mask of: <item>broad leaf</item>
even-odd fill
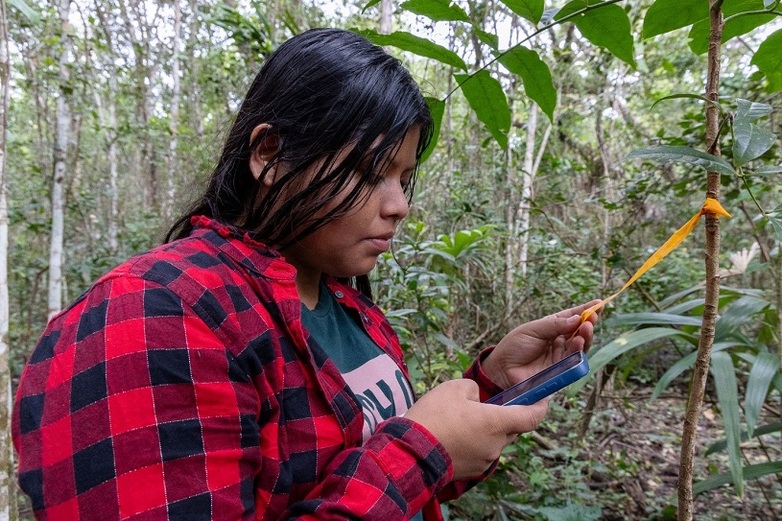
[[[40,20],[38,13],[32,8],[23,0],[8,0],[7,3],[10,6],[20,11],[30,22],[34,23],[38,23]]]
[[[711,371],[714,378],[721,414],[725,428],[730,471],[735,489],[739,496],[743,496],[744,480],[742,472],[742,455],[740,449],[740,422],[738,405],[738,385],[732,360],[729,354],[722,352],[716,352],[712,354]]]
[[[751,175],[758,176],[768,176],[777,174],[782,173],[782,166],[773,166],[765,165],[767,166],[762,166],[751,172]]]
[[[773,147],[776,141],[776,136],[772,133],[750,122],[749,117],[739,117],[737,112],[733,125],[734,142],[732,146],[734,161],[742,165],[761,156]]]
[[[666,338],[677,336],[687,338],[693,338],[681,331],[671,328],[652,327],[629,332],[623,334],[604,346],[591,352],[589,360],[591,374],[595,374],[598,370],[612,362],[615,359],[625,353],[642,345]],[[568,393],[574,393],[584,385],[586,379],[582,379],[570,386]]]
[[[734,174],[735,170],[724,158],[716,156],[685,146],[660,146],[660,147],[640,149],[630,152],[625,159],[639,159],[650,160],[665,163],[676,162],[689,164],[703,168],[708,171],[712,171],[724,174]]]
[[[771,105],[763,103],[755,102],[739,98],[737,101],[737,108],[734,115],[734,119],[751,122],[768,115],[772,113],[773,109]]]
[[[762,351],[756,357],[748,378],[745,400],[745,415],[747,426],[748,435],[752,437],[772,380],[780,368],[780,362],[778,354]]]
[[[426,16],[435,21],[457,21],[470,22],[469,18],[463,9],[457,5],[450,2],[450,0],[407,0],[400,5],[403,9],[419,15]]]
[[[764,435],[778,432],[782,432],[782,422],[776,422],[778,423],[768,424],[758,427],[754,432],[754,437],[758,437]],[[704,452],[704,456],[708,456],[713,453],[725,450],[727,446],[727,441],[723,439],[714,443]],[[750,437],[746,431],[742,431],[741,436],[741,442],[747,441]]]
[[[541,59],[535,51],[518,46],[505,53],[499,60],[509,71],[520,76],[522,80],[526,94],[540,106],[541,110],[553,121],[553,114],[557,100],[557,94],[548,65]]]
[[[774,19],[776,15],[770,14],[751,14],[732,17],[733,15],[750,11],[762,11],[764,8],[762,0],[733,0],[728,2],[724,2],[722,7],[724,16],[726,20],[723,27],[722,36],[722,44],[733,38],[750,32],[760,26]],[[689,45],[692,51],[697,54],[707,53],[710,30],[710,22],[707,18],[694,24],[689,33],[690,40]]]
[[[507,99],[499,81],[492,77],[488,71],[484,69],[477,72],[472,75],[462,74],[454,74],[465,97],[480,121],[484,123],[492,135],[502,148],[506,150],[508,139],[507,134],[510,128],[511,120],[511,114]]]
[[[490,33],[483,30],[477,27],[473,26],[472,29],[481,41],[485,44],[491,47],[492,49],[497,50],[499,45],[499,37],[495,34]]]
[[[699,21],[709,17],[709,3],[702,0],[656,0],[647,11],[644,20],[642,34],[642,38],[648,38],[694,24]]]
[[[536,24],[540,21],[544,11],[544,0],[499,0],[505,5],[514,13]]]
[[[425,162],[433,152],[437,144],[441,127],[442,118],[444,113],[445,106],[445,102],[437,98],[431,97],[426,97],[426,102],[429,108],[434,124],[433,134],[430,142],[427,148],[422,155],[421,162]]]
[[[715,330],[715,338],[721,340],[731,337],[735,338],[740,334],[742,326],[746,325],[753,321],[755,316],[770,306],[770,302],[766,299],[749,295],[741,296],[741,297],[726,307],[718,318]]]
[[[625,10],[616,4],[609,4],[580,15],[571,20],[585,38],[595,45],[605,48],[615,56],[635,68],[633,40],[630,21]],[[555,16],[554,20],[561,20],[565,17],[589,6],[595,2],[589,0],[573,0],[562,8]]]
[[[659,103],[666,100],[674,99],[687,98],[700,100],[712,105],[719,110],[720,114],[724,114],[724,111],[721,105],[717,102],[711,100],[703,96],[689,93],[679,93],[660,98],[652,104],[651,108],[653,108]]]
[[[640,324],[647,325],[662,325],[681,326],[685,325],[700,326],[703,318],[699,317],[684,316],[679,314],[652,312],[648,313],[633,313],[617,315],[607,321],[611,326],[618,325],[636,325]]]
[[[777,241],[782,245],[782,206],[779,206],[772,212],[766,215],[767,224],[770,226],[776,235]]]
[[[751,61],[751,64],[757,66],[760,71],[765,75],[768,81],[768,92],[776,92],[782,90],[782,29],[780,29],[770,35],[760,44]]]
[[[405,51],[411,52],[417,55],[434,59],[440,62],[457,68],[463,70],[467,70],[466,64],[456,53],[429,40],[401,31],[397,31],[391,34],[387,35],[380,34],[372,30],[362,30],[356,31],[377,45],[386,46],[386,45],[393,46]]]
[[[381,0],[370,0],[363,8],[361,12],[363,14],[370,8],[379,3],[380,3]]]
[[[767,475],[778,474],[782,473],[782,461],[775,461],[746,466],[743,469],[742,475],[744,480],[748,480],[757,479]],[[731,483],[732,477],[730,473],[720,473],[700,482],[693,484],[693,496],[725,485]]]
[[[690,370],[693,366],[697,357],[697,351],[693,351],[680,359],[669,368],[658,381],[650,397],[650,401],[656,399],[668,386],[674,380],[685,371]],[[729,348],[744,345],[737,342],[715,342],[713,346],[713,352],[717,352]]]

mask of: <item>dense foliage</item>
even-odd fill
[[[704,0],[542,2],[535,0],[472,1],[408,0],[396,6],[393,31],[381,35],[376,22],[381,2],[219,2],[212,0],[110,3],[74,1],[71,7],[66,81],[59,72],[62,30],[53,4],[8,1],[13,86],[8,139],[10,338],[13,377],[17,377],[45,322],[56,103],[64,95],[70,103],[65,222],[65,305],[114,264],[161,241],[168,224],[200,190],[244,90],[265,56],[284,39],[312,26],[341,26],[361,32],[398,55],[420,81],[438,121],[438,138],[422,169],[413,208],[393,248],[373,275],[376,295],[400,334],[419,391],[460,373],[478,351],[517,323],[615,292],[673,231],[699,210],[705,197],[706,169],[721,173],[722,202],[734,218],[722,221],[723,283],[709,393],[721,414],[725,441],[711,450],[729,456],[699,476],[702,495],[727,482],[741,495],[747,479],[766,477],[755,485],[768,492],[770,509],[779,509],[780,484],[767,478],[782,473],[782,455],[765,452],[763,437],[779,442],[782,387],[782,223],[779,94],[782,89],[782,34],[779,1],[726,0],[719,110],[721,156],[705,144],[705,107],[715,103],[704,97],[709,4]],[[592,378],[556,402],[554,416],[565,425],[582,424],[551,447],[534,436],[524,437],[506,453],[495,476],[450,509],[455,519],[618,519],[614,498],[587,487],[585,477],[601,471],[621,480],[634,470],[618,460],[610,467],[582,457],[579,441],[588,438],[589,422],[600,423],[600,394],[647,386],[654,397],[673,387],[684,393],[697,348],[703,305],[703,233],[699,231],[615,301],[604,314],[592,353]],[[108,148],[117,146],[117,181],[110,184]],[[664,517],[668,496],[647,509],[646,515]],[[178,10],[182,23],[176,47],[173,22]],[[172,120],[174,101],[182,109]],[[741,439],[758,440],[748,448]]]

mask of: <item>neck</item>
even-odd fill
[[[296,282],[297,290],[299,294],[301,302],[311,310],[315,308],[318,302],[320,289],[320,275],[314,277],[299,273],[296,277]]]

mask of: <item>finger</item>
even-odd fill
[[[583,311],[600,302],[600,299],[595,299],[587,303],[563,310],[559,312],[554,315],[560,318],[567,318],[573,315],[580,315]],[[601,308],[595,313],[598,313],[603,309]]]
[[[553,340],[558,336],[563,335],[568,336],[573,334],[579,326],[580,319],[577,313],[566,317],[560,317],[555,315],[542,318],[528,323],[524,325],[524,332],[528,335],[539,339],[548,340]]]
[[[448,390],[459,396],[463,397],[471,401],[480,401],[480,392],[478,384],[474,381],[469,379],[455,379],[443,383],[442,386],[448,386]]]

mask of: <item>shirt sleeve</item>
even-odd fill
[[[493,345],[480,352],[471,366],[463,373],[463,377],[474,380],[479,385],[480,400],[484,401],[490,397],[502,391],[503,388],[494,383],[482,368],[482,363],[494,349]],[[468,490],[487,478],[493,473],[496,468],[497,462],[496,460],[484,474],[475,478],[461,480],[450,483],[439,492],[438,498],[443,501],[453,500],[459,497]]]
[[[102,280],[69,310],[55,318],[33,354],[20,384],[14,421],[14,438],[19,454],[20,485],[31,498],[36,516],[47,519],[200,520],[255,520],[260,502],[257,494],[274,494],[278,491],[258,491],[256,479],[263,469],[259,418],[264,398],[253,380],[248,377],[207,322],[221,317],[203,317],[204,309],[195,310],[162,285],[127,274]],[[422,507],[450,480],[451,464],[443,448],[425,429],[402,417],[385,421],[365,445],[341,451],[327,466],[320,481],[304,500],[290,504],[284,519],[334,519],[401,520]]]
[[[19,458],[19,484],[30,497],[37,517],[48,519],[124,519],[166,520],[251,519],[254,509],[252,481],[260,463],[257,427],[258,396],[250,382],[232,378],[225,347],[205,323],[172,292],[152,282],[128,275],[104,279],[70,309],[56,318],[50,325],[26,366],[17,396],[14,431]]]

